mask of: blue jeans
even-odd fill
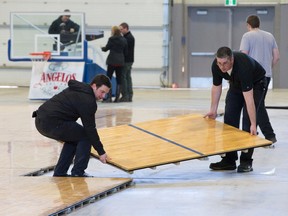
[[[59,159],[54,170],[54,176],[66,176],[69,168],[73,161],[74,156],[74,165],[71,171],[72,175],[83,175],[86,168],[87,168],[90,157],[91,145],[85,132],[84,127],[76,122],[72,121],[62,121],[54,120],[43,118],[37,116],[35,120],[35,124],[37,129],[41,134],[45,136],[59,141],[63,141],[64,143]]]
[[[230,87],[228,91],[226,96],[225,103],[224,124],[225,123],[234,127],[239,128],[240,126],[241,111],[243,110],[242,125],[242,130],[250,132],[250,121],[247,110],[243,93],[241,90]],[[253,92],[254,99],[256,110],[256,116],[258,120],[259,109],[263,109],[264,104],[263,102],[264,94],[266,86],[266,80],[262,81],[254,85]],[[253,160],[252,157],[255,148],[250,148],[247,153],[241,152],[240,163],[252,163]],[[227,160],[232,162],[238,160],[238,155],[236,150],[232,152],[228,152],[225,157]]]

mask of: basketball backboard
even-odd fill
[[[50,51],[52,55],[51,60],[76,61],[80,61],[84,59],[84,43],[85,33],[84,29],[85,21],[84,13],[57,12],[59,13],[52,12],[50,13],[26,13],[11,12],[10,16],[11,22],[11,32],[8,52],[10,61],[30,61],[30,53]],[[76,23],[76,27],[71,30],[70,26],[67,22],[61,21],[64,16]],[[59,32],[51,31],[52,23],[58,19],[58,21],[54,24]]]

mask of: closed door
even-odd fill
[[[260,29],[267,31],[273,34],[274,34],[274,22],[275,12],[273,7],[265,8],[250,8],[243,7],[245,8],[232,8],[231,10],[233,15],[232,22],[232,49],[237,50],[239,50],[241,40],[242,36],[245,32],[247,32],[246,22],[246,18],[250,15],[254,14],[260,17]]]

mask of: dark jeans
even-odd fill
[[[122,85],[122,92],[121,92],[123,97],[127,97],[126,98],[131,100],[133,96],[133,87],[131,74],[132,64],[134,63],[125,63],[124,69],[122,73],[121,79]]]
[[[45,136],[59,141],[63,141],[64,143],[59,159],[56,166],[54,170],[54,176],[65,176],[69,168],[73,161],[75,155],[74,165],[71,171],[72,175],[83,175],[86,168],[87,168],[90,156],[91,145],[87,137],[84,129],[81,125],[76,122],[70,121],[72,122],[66,121],[67,122],[41,118],[38,115],[35,120],[35,124],[37,129],[41,134]]]
[[[261,130],[266,139],[268,139],[275,138],[276,136],[273,129],[271,124],[269,118],[267,111],[265,107],[265,99],[268,89],[269,84],[271,79],[270,77],[266,77],[267,81],[267,85],[264,93],[264,97],[263,102],[262,100],[263,105],[259,107],[258,115],[258,119],[259,127]]]
[[[227,93],[225,103],[224,123],[239,128],[240,124],[241,114],[243,108],[242,126],[242,130],[250,132],[250,120],[248,115],[244,97],[242,90],[234,89],[230,87]],[[254,99],[256,110],[256,117],[258,120],[258,112],[260,107],[264,105],[263,100],[266,84],[266,82],[261,81],[254,85],[253,92]],[[252,163],[252,157],[254,148],[250,148],[247,153],[241,152],[240,163]],[[237,161],[238,157],[237,151],[227,152],[225,158],[230,161]]]

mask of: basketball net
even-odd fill
[[[51,57],[51,52],[49,51],[45,51],[43,52],[38,52],[30,53],[30,60],[31,58],[33,68],[31,69],[35,72],[33,73],[42,73],[44,69],[45,64]]]

